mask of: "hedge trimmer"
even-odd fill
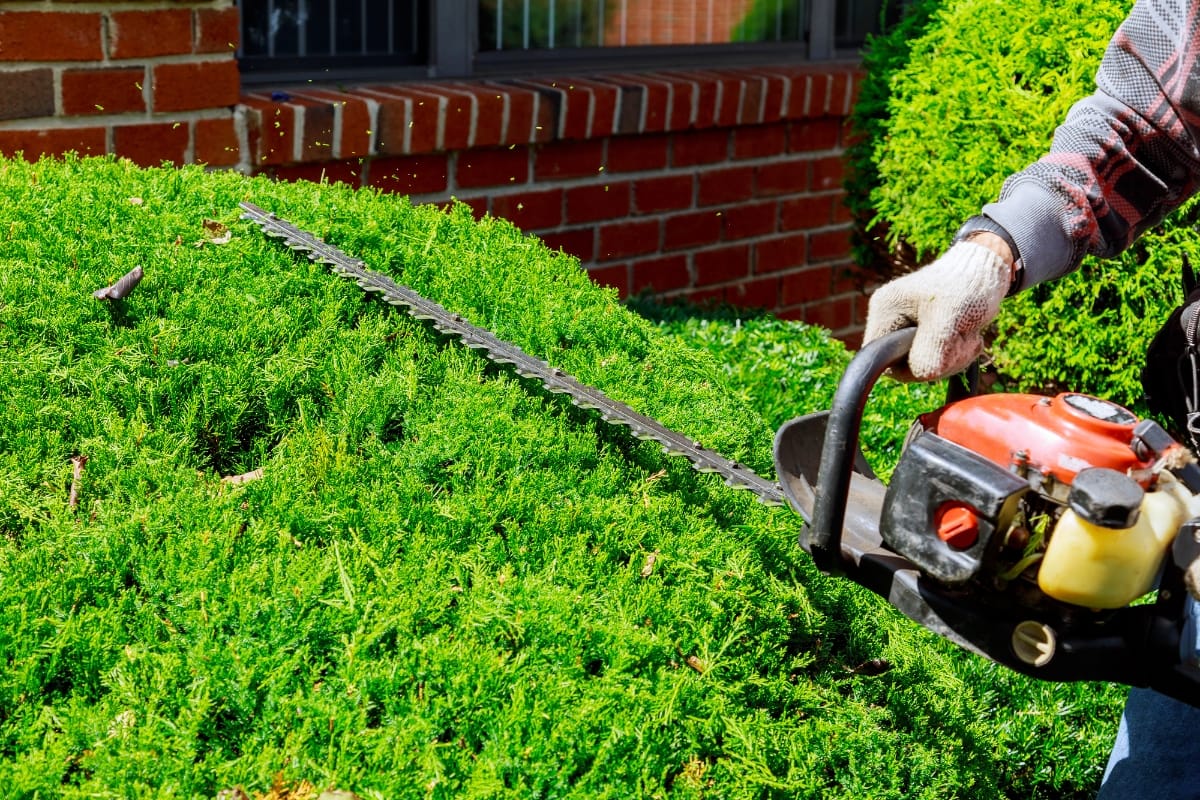
[[[792,420],[777,431],[773,458],[780,483],[768,480],[521,350],[288,222],[252,204],[242,203],[246,218],[286,244],[436,328],[585,408],[678,456],[773,505],[788,503],[805,521],[799,543],[825,572],[841,575],[873,591],[914,621],[963,647],[1029,676],[1054,681],[1098,680],[1150,687],[1200,707],[1200,666],[1179,655],[1187,621],[1188,572],[1200,554],[1200,466],[1159,425],[1110,402],[1073,392],[1051,397],[1019,394],[974,395],[955,380],[947,405],[918,419],[888,486],[876,479],[857,445],[865,399],[880,376],[908,353],[914,330],[900,331],[864,347],[847,367],[830,410]]]

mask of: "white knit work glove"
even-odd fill
[[[1011,269],[1000,256],[986,247],[964,240],[954,245],[935,262],[917,271],[889,282],[875,292],[870,299],[864,343],[901,329],[916,325],[917,331],[905,366],[893,367],[892,374],[903,380],[934,380],[963,371],[979,355],[983,347],[982,331],[996,316],[1011,283]]]

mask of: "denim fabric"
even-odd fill
[[[1154,800],[1200,800],[1200,709],[1172,699],[1151,690],[1134,688],[1130,691],[1097,800],[1138,800],[1145,797]],[[1188,617],[1181,643],[1181,658],[1195,662],[1200,658],[1200,605],[1190,598],[1187,610]]]

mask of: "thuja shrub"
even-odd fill
[[[911,257],[902,241],[888,241],[886,220],[877,213],[872,196],[880,182],[876,152],[886,140],[890,117],[889,101],[895,75],[907,66],[913,43],[919,40],[936,10],[946,0],[913,0],[902,5],[899,20],[880,34],[869,37],[862,55],[863,78],[851,115],[852,136],[846,148],[846,203],[855,220],[852,242],[855,259],[861,265],[886,276],[911,265]]]
[[[1094,89],[1094,75],[1104,48],[1132,3],[1113,0],[1046,4],[1031,1],[944,0],[920,38],[911,43],[905,64],[889,74],[888,114],[871,136],[871,154],[879,177],[869,196],[893,252],[909,248],[918,261],[928,261],[944,249],[959,223],[998,195],[1003,179],[1044,154],[1070,105]],[[1089,259],[1078,273],[1007,301],[998,323],[992,353],[999,369],[1018,387],[1040,389],[1064,387],[1090,391],[1136,407],[1142,398],[1139,376],[1145,345],[1180,296],[1179,262],[1189,244],[1196,211],[1184,210],[1143,238],[1140,243],[1118,259],[1102,262]]]
[[[135,797],[314,796],[329,788],[366,798],[569,797],[983,798],[1090,795],[1117,720],[1119,689],[1038,685],[950,647],[850,583],[818,575],[796,544],[799,520],[790,511],[766,507],[486,360],[283,247],[238,218],[237,202],[245,199],[285,216],[447,307],[690,436],[769,475],[772,418],[821,408],[847,355],[823,332],[780,323],[658,326],[620,306],[613,292],[592,285],[578,263],[499,221],[334,186],[290,185],[191,168],[142,170],[125,161],[0,161],[0,747],[0,785],[10,797]],[[125,301],[101,302],[91,294],[140,264],[146,277]],[[926,399],[913,396],[888,413],[897,438]],[[725,370],[737,358],[760,368]]]

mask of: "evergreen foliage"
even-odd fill
[[[1091,796],[1116,724],[1119,688],[1038,685],[948,646],[851,584],[817,575],[795,542],[799,520],[785,509],[769,509],[479,357],[266,238],[237,215],[243,198],[275,211],[538,356],[764,473],[769,471],[771,424],[824,405],[847,354],[823,332],[768,320],[648,322],[590,283],[577,264],[502,222],[333,186],[288,185],[192,168],[141,170],[124,161],[0,161],[0,647],[0,785],[8,797],[207,797],[239,785],[253,798],[280,786],[352,791],[362,798],[489,797],[975,798]],[[935,389],[882,388],[880,461]],[[112,305],[90,296],[137,264],[146,276],[130,298]],[[206,217],[229,226],[228,244],[205,240]],[[237,485],[221,479],[259,469],[262,476]],[[77,484],[71,460],[88,456]]]

